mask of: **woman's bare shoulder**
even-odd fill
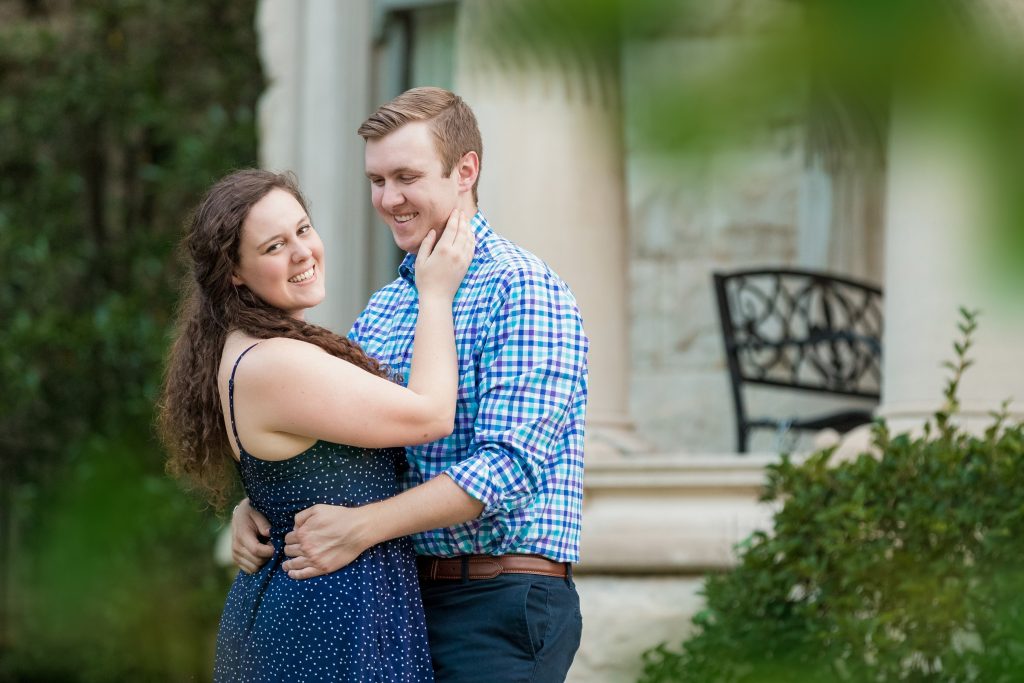
[[[332,368],[336,365],[345,364],[341,359],[336,358],[317,345],[301,340],[283,337],[275,337],[261,340],[252,340],[239,345],[238,354],[253,344],[256,345],[245,355],[246,375],[252,380],[268,379],[272,381],[284,375],[296,375],[303,376],[309,373],[323,372],[326,365]]]

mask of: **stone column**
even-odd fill
[[[878,412],[898,431],[920,426],[942,403],[942,389],[950,372],[939,365],[953,357],[952,342],[960,335],[956,328],[959,306],[982,311],[975,345],[969,355],[976,364],[967,370],[960,392],[962,422],[973,429],[990,424],[989,411],[997,410],[1004,399],[1014,399],[1010,410],[1019,420],[1024,414],[1024,306],[999,291],[986,275],[979,242],[987,232],[984,221],[992,219],[984,209],[982,167],[966,137],[908,106],[896,112],[892,133],[886,241],[885,331],[882,404]]]
[[[313,221],[325,244],[328,299],[310,313],[310,320],[344,333],[365,304],[367,293],[367,252],[368,192],[362,164],[362,141],[354,132],[370,110],[371,0],[352,0],[342,3],[325,0],[261,0],[257,17],[262,59],[268,86],[259,104],[260,165],[271,170],[294,170],[310,203]]]
[[[495,11],[514,11],[514,3],[490,3],[485,0],[465,0],[460,7],[455,87],[479,117],[484,146],[479,206],[497,231],[543,258],[569,285],[577,299],[591,343],[589,358],[590,384],[587,424],[589,457],[605,452],[621,452],[645,448],[633,433],[628,416],[628,345],[626,224],[621,107],[617,67],[605,68],[584,54],[559,55],[540,60],[525,46],[520,52],[529,63],[505,64],[484,41],[488,33],[482,29]]]

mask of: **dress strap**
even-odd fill
[[[233,397],[234,399],[234,377],[239,363],[243,356],[246,354],[260,342],[257,342],[247,348],[239,355],[234,364],[232,370],[229,380],[229,404],[230,418],[232,430],[240,455],[244,450],[240,441],[236,425]]]

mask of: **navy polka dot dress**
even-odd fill
[[[219,683],[242,681],[341,681],[350,682],[433,681],[423,612],[412,545],[406,537],[372,547],[345,568],[331,574],[304,580],[291,580],[280,566],[285,561],[283,536],[291,530],[295,513],[318,503],[358,506],[397,494],[399,470],[406,463],[403,449],[368,449],[319,441],[301,454],[283,461],[263,461],[244,451],[239,440],[241,478],[252,505],[269,518],[275,554],[255,575],[239,572],[227,598],[218,633],[214,678]],[[229,403],[234,431],[233,370],[229,386]]]

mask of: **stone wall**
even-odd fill
[[[575,581],[580,595],[584,627],[583,642],[567,678],[568,683],[635,683],[642,671],[642,653],[662,641],[677,649],[682,641],[692,633],[691,617],[702,608],[703,600],[699,593],[702,583],[700,577],[676,576],[642,576],[582,575]]]
[[[699,593],[705,572],[725,570],[735,562],[735,546],[757,529],[769,529],[773,508],[759,501],[764,479],[764,467],[775,459],[763,456],[664,454],[598,458],[588,463],[585,477],[584,522],[580,562],[575,572],[584,623],[582,643],[567,680],[583,683],[623,683],[636,680],[642,668],[642,653],[664,641],[676,647],[692,632],[691,618],[703,605]]]
[[[654,148],[636,132],[637,121],[651,114],[637,110],[644,98],[638,91],[666,67],[682,74],[709,68],[750,41],[730,28],[728,33],[719,28],[704,35],[630,44],[624,52],[622,68],[625,107],[626,177],[629,242],[630,413],[639,433],[665,452],[734,452],[734,415],[711,276],[714,271],[758,267],[805,266],[878,282],[881,258],[880,181],[855,167],[832,174],[809,170],[803,117],[804,93],[794,93],[793,103],[753,126],[743,140],[701,155]],[[749,394],[750,414],[785,415],[851,404],[847,401],[773,391]],[[751,451],[777,452],[781,448],[809,448],[810,438],[778,444],[774,435],[763,433],[751,440]],[[866,190],[863,177],[876,179]]]
[[[665,451],[733,452],[733,412],[711,277],[712,271],[758,266],[778,266],[794,263],[798,249],[798,198],[804,157],[796,121],[764,134],[760,140],[740,151],[714,153],[698,159],[661,155],[627,146],[627,191],[629,216],[631,371],[630,412],[640,432]],[[627,124],[631,115],[628,84],[639,82],[652,61],[685,64],[704,60],[704,54],[728,47],[711,40],[679,40],[674,44],[640,45],[628,49],[623,63]]]

